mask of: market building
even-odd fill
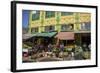
[[[28,32],[29,34],[33,34],[33,36],[38,38],[38,39],[34,41],[37,41],[37,43],[41,43],[41,42],[46,44],[51,43],[56,44],[63,43],[65,47],[66,46],[72,46],[76,44],[79,45],[83,45],[84,43],[88,45],[91,43],[91,15],[90,13],[76,12],[68,12],[52,11],[30,11],[29,22],[29,28]],[[38,37],[43,37],[41,38]]]

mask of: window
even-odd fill
[[[55,27],[53,26],[45,26],[45,31],[48,32],[56,30],[55,29]]]
[[[35,28],[31,28],[31,33],[33,33],[38,32],[38,28],[36,26]]]
[[[89,23],[82,23],[81,26],[81,30],[90,30],[91,28],[91,23],[87,22]]]
[[[55,12],[53,11],[46,11],[45,14],[45,18],[55,17]]]
[[[68,26],[66,25],[62,25],[61,27],[61,31],[66,31],[68,28]]]
[[[74,28],[73,24],[69,24],[67,25],[61,25],[61,31],[70,31],[74,29]]]
[[[61,16],[72,15],[74,14],[71,12],[61,12]]]
[[[35,20],[39,20],[40,15],[40,11],[33,11],[32,18],[33,22]]]

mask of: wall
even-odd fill
[[[11,73],[10,70],[10,7],[11,9],[10,5],[10,1],[12,0],[1,0],[0,3],[0,73]],[[45,71],[43,71],[33,72],[36,73],[93,73],[91,72],[99,73],[100,71],[100,67],[97,67],[99,68],[86,68],[82,69],[84,68],[78,69],[74,69],[60,70]],[[94,5],[98,5],[100,8],[100,0],[31,0],[29,1],[33,1],[42,2],[40,1],[45,2],[51,2],[64,3],[79,4],[83,4]],[[99,45],[98,51],[100,51],[100,47]],[[98,35],[98,37],[100,37],[100,33]],[[32,72],[26,72],[29,73],[34,73]],[[100,18],[100,17],[99,17],[98,17],[98,21]],[[100,57],[99,57],[99,61],[100,61]],[[100,20],[99,23],[97,24],[100,24]],[[100,13],[100,11],[99,9],[99,13]],[[100,27],[100,25],[97,26]],[[100,38],[98,39],[99,41],[100,39]],[[98,42],[99,44],[100,42],[100,41]],[[99,66],[100,66],[100,62],[99,64]],[[100,31],[100,29],[98,30],[99,31]],[[99,15],[98,16],[100,16],[100,14]],[[100,52],[99,55],[100,56]]]
[[[46,18],[45,19],[46,14],[45,16],[46,11],[40,11],[39,19],[35,20],[32,20],[33,15],[32,17],[33,14],[31,10],[30,14],[29,25],[29,32],[31,33],[30,29],[31,30],[33,28],[39,28],[39,32],[45,31],[44,32],[46,31],[43,29],[41,31],[41,28],[45,28],[45,26],[54,26],[55,28],[55,30],[59,31],[62,29],[58,29],[57,28],[59,24],[60,28],[61,28],[61,25],[73,24],[74,27],[80,27],[78,28],[80,29],[82,23],[87,22],[91,22],[91,14],[87,13],[82,13],[78,12],[80,13],[73,12],[73,14],[69,15],[65,15],[61,16],[61,13],[63,12],[56,12],[55,10],[55,16],[54,17]],[[74,30],[78,30],[79,29],[75,28]]]

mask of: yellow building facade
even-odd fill
[[[54,12],[54,16],[50,17],[46,17],[46,11],[39,11],[39,16],[38,14],[39,18],[36,20],[31,19],[34,18],[33,15],[33,11],[30,11],[29,24],[29,33],[32,33],[32,29],[38,28],[36,32],[40,32],[38,33],[43,32],[45,32],[45,27],[48,26],[54,26],[54,30],[60,32],[61,30],[61,26],[63,25],[67,25],[72,24],[73,26],[73,31],[77,31],[82,29],[81,26],[82,24],[86,25],[83,23],[90,23],[91,21],[91,14],[89,13],[82,13],[78,12],[80,13],[72,12],[74,13],[70,12],[59,12],[53,11],[50,13]],[[62,13],[65,13],[65,15],[63,14],[62,16]],[[91,31],[89,30],[84,30],[87,31]],[[87,24],[90,25],[92,24]]]

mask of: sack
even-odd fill
[[[85,51],[84,53],[83,51],[83,57],[86,59],[90,59],[91,53],[89,51]]]

